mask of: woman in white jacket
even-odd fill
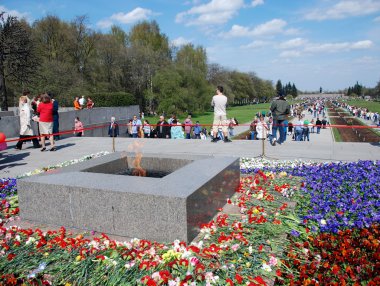
[[[20,138],[16,145],[15,149],[20,150],[22,149],[22,147],[24,140],[33,136],[34,135],[33,130],[31,127],[31,108],[29,102],[29,100],[27,96],[21,96],[19,101],[19,105],[20,127]],[[37,139],[38,138],[34,138],[32,139],[34,148],[40,148],[40,145]]]

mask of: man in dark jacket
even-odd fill
[[[274,147],[275,146],[277,141],[277,129],[279,129],[280,136],[277,143],[282,144],[286,139],[286,131],[285,122],[287,122],[287,118],[290,113],[290,106],[282,94],[280,97],[272,102],[270,109],[272,113],[273,117],[272,139],[271,143]]]
[[[167,121],[165,121],[164,116],[160,116],[160,119],[158,123],[157,121],[157,125],[155,129],[155,137],[158,138],[162,138],[167,139],[165,138],[170,138],[170,127]]]
[[[52,98],[53,106],[53,133],[59,133],[59,115],[58,111],[59,107],[58,101],[54,98],[53,94],[49,93],[47,94]],[[58,140],[60,139],[60,135],[54,135],[54,140]]]
[[[108,135],[111,137],[117,137],[119,134],[119,126],[115,119],[115,117],[111,117],[111,123],[109,125],[108,131]]]
[[[316,124],[317,130],[317,134],[320,134],[320,131],[322,123],[320,119],[318,118],[317,117]]]

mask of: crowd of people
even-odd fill
[[[269,140],[272,145],[283,144],[289,135],[294,141],[310,141],[310,134],[319,134],[329,123],[326,118],[327,111],[325,99],[319,98],[304,99],[304,102],[291,105],[286,100],[284,96],[280,96],[272,102],[269,111],[258,112],[250,124],[250,134],[248,140]],[[227,98],[223,93],[223,86],[218,86],[210,104],[214,107],[214,118],[212,126],[209,130],[198,121],[193,122],[190,114],[182,123],[173,113],[167,121],[164,115],[160,116],[157,124],[152,124],[144,117],[144,112],[134,116],[128,121],[125,136],[133,138],[194,139],[206,140],[210,138],[212,143],[221,140],[226,143],[231,142],[230,138],[234,135],[234,129],[239,123],[236,118],[227,118],[226,108],[227,104]],[[41,148],[41,151],[46,151],[46,137],[50,142],[50,151],[56,151],[55,140],[59,140],[59,135],[50,136],[55,133],[59,133],[59,124],[58,103],[51,94],[46,93],[36,96],[33,100],[29,99],[30,94],[27,90],[20,98],[19,102],[20,118],[20,139],[17,143],[15,148],[21,150],[24,141],[30,139],[33,143],[34,148]],[[335,104],[347,109],[355,116],[379,123],[379,114],[364,108],[360,108],[336,101]],[[95,106],[91,98],[75,97],[74,104],[74,110],[91,109]],[[112,116],[108,129],[108,136],[113,137],[120,136],[119,122]],[[84,135],[85,128],[79,117],[75,117],[73,134],[79,137]],[[32,128],[34,120],[36,124],[36,128]]]
[[[79,97],[75,97],[75,99],[73,103],[74,109],[77,110],[87,109],[91,109],[93,108],[95,104],[91,97],[88,96],[86,100],[85,96],[81,96],[79,99]]]
[[[21,150],[24,142],[30,139],[33,143],[34,148],[41,148],[41,152],[46,151],[46,137],[50,142],[50,151],[56,151],[55,140],[59,140],[59,135],[52,136],[53,133],[58,133],[59,129],[59,123],[58,102],[53,98],[52,94],[45,93],[38,95],[31,100],[30,99],[30,91],[24,91],[22,96],[19,99],[20,132],[19,140],[14,148],[17,150]],[[33,125],[33,121],[37,123]]]
[[[20,126],[19,139],[15,147],[16,150],[21,150],[24,144],[31,140],[34,148],[41,148],[42,152],[47,151],[46,143],[46,139],[48,139],[50,143],[50,147],[49,151],[56,151],[55,141],[60,139],[59,130],[59,111],[58,113],[59,106],[58,102],[51,93],[43,93],[36,96],[32,99],[30,99],[30,91],[24,91],[22,96],[19,99],[19,108]],[[79,137],[84,135],[84,127],[78,116],[74,118],[74,135]],[[81,102],[80,108],[81,110],[85,103],[87,104],[87,108],[91,108],[95,105],[89,97],[85,102],[82,96],[83,100]]]
[[[345,109],[354,116],[362,119],[370,121],[374,124],[380,125],[380,116],[378,112],[373,112],[371,111],[367,108],[363,108],[351,105],[345,102],[339,102],[335,101],[334,104]]]
[[[196,139],[205,140],[211,137],[212,138],[216,137],[215,141],[224,140],[225,136],[221,126],[218,127],[214,137],[214,131],[212,127],[209,130],[198,121],[193,122],[190,114],[182,123],[174,114],[167,120],[162,114],[159,118],[159,120],[156,124],[152,124],[146,119],[142,120],[142,118],[134,114],[133,119],[129,119],[126,127],[126,136],[132,138],[150,138],[173,139]],[[120,136],[120,124],[115,121],[115,117],[112,117],[108,130],[108,135],[111,137],[116,137]],[[228,120],[227,128],[229,136],[233,136],[233,129],[237,124],[236,118],[232,118]]]
[[[127,125],[127,137],[138,138],[185,139],[195,139],[206,140],[210,135],[212,143],[221,140],[227,143],[232,141],[228,138],[233,136],[234,126],[238,125],[238,120],[234,118],[227,119],[226,109],[227,103],[227,98],[223,93],[223,86],[218,86],[216,90],[216,94],[212,99],[211,104],[214,108],[214,122],[209,132],[206,127],[201,125],[199,121],[193,122],[191,115],[188,115],[186,119],[182,122],[180,122],[174,113],[167,121],[164,115],[161,115],[158,122],[155,125],[151,124],[145,119],[142,112],[139,119],[135,114],[132,119],[130,119]],[[113,117],[109,126],[108,135],[111,137],[116,137],[120,135],[119,130],[119,125]]]
[[[284,99],[286,98],[281,96],[272,102],[269,113],[260,112],[255,115],[250,125],[250,135],[248,139],[253,140],[262,140],[269,139],[272,145],[283,144],[289,135],[294,141],[310,141],[310,134],[313,133],[320,134],[320,129],[325,129],[328,123],[326,116],[326,109],[324,100],[320,99],[315,99],[305,100],[304,102],[291,105]],[[306,117],[308,111],[313,118],[309,121]],[[293,121],[288,120],[293,117]]]

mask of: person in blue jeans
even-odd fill
[[[277,129],[279,130],[280,136],[278,140],[278,143],[283,143],[286,139],[286,134],[287,124],[288,126],[287,118],[290,113],[290,105],[285,99],[284,95],[280,94],[279,98],[273,101],[271,105],[270,109],[272,113],[274,121],[273,122],[272,135],[272,139],[271,143],[274,147],[275,146],[277,141]]]
[[[298,119],[298,121],[296,121],[294,129],[295,129],[295,141],[303,141],[303,127],[304,123],[301,116]]]
[[[283,136],[281,139],[281,131],[280,134],[280,138],[279,142],[284,143],[286,140],[287,136],[288,124],[288,120],[284,120],[282,124],[283,124],[283,128],[284,128],[283,132]]]

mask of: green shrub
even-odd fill
[[[136,101],[133,95],[129,93],[123,92],[102,92],[100,93],[95,93],[90,95],[90,96],[95,104],[95,107],[105,107],[124,106],[135,105]]]

